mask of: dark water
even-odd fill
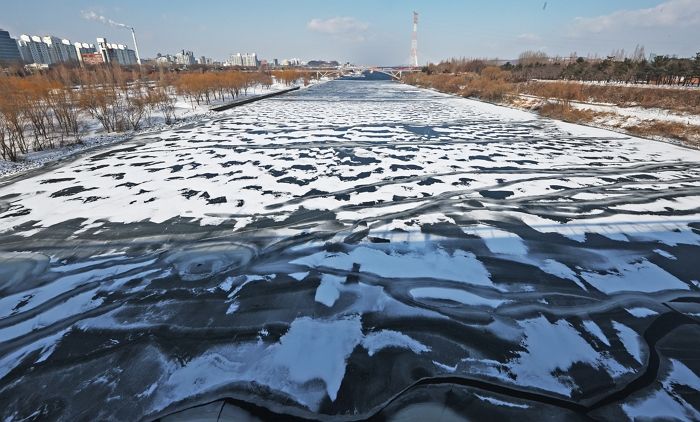
[[[623,420],[641,415],[694,420],[699,413],[700,273],[696,262],[700,252],[700,152],[610,133],[562,125],[527,114],[387,82],[336,81],[229,111],[192,125],[150,135],[41,170],[0,187],[0,415],[6,420],[151,420],[186,409],[181,421],[203,414],[228,420],[302,418],[352,420],[503,419],[586,419]]]

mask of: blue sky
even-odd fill
[[[542,50],[553,55],[567,55],[571,52],[605,55],[616,49],[634,50],[637,44],[645,45],[647,53],[693,55],[700,50],[700,0],[548,0],[525,0],[343,0],[251,0],[247,1],[139,0],[105,1],[83,0],[33,0],[29,2],[9,1],[0,6],[0,28],[6,28],[14,37],[24,33],[40,35],[51,34],[76,41],[95,42],[95,37],[104,36],[114,42],[133,44],[127,31],[84,16],[97,15],[136,27],[142,57],[153,57],[157,53],[174,53],[181,49],[193,50],[197,56],[204,55],[222,60],[233,52],[256,52],[263,58],[333,59],[361,64],[405,64],[409,58],[413,9],[420,13],[419,36],[419,61],[423,63],[451,57],[484,57],[515,58],[522,50]]]

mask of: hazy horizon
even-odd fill
[[[693,56],[700,48],[696,41],[700,32],[700,0],[634,0],[571,2],[561,0],[498,0],[490,2],[405,1],[391,0],[378,4],[365,0],[339,3],[308,0],[292,3],[266,0],[252,3],[163,1],[138,2],[131,0],[98,3],[88,0],[66,1],[59,5],[45,0],[36,0],[30,7],[16,2],[4,5],[0,25],[16,38],[21,34],[52,35],[77,41],[94,43],[96,37],[105,36],[112,42],[132,45],[130,33],[123,28],[109,24],[109,20],[135,27],[142,57],[155,57],[157,53],[172,54],[183,49],[222,61],[235,52],[255,52],[263,59],[296,58],[347,61],[359,64],[393,65],[409,63],[412,10],[420,12],[419,35],[419,63],[435,62],[453,57],[476,57],[514,59],[524,50],[539,50],[551,55],[567,56],[571,53],[605,56],[621,48],[631,53],[638,44],[645,46],[647,53]]]

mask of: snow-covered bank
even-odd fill
[[[40,151],[31,151],[23,156],[17,161],[12,161],[0,159],[0,181],[26,171],[32,170],[54,162],[74,156],[93,149],[117,143],[140,136],[145,136],[165,130],[178,128],[215,114],[210,108],[228,103],[231,99],[223,100],[218,99],[208,104],[203,103],[198,104],[182,96],[175,96],[174,111],[175,122],[169,125],[165,123],[165,117],[163,113],[153,112],[140,130],[125,132],[105,132],[97,120],[84,113],[81,125],[86,129],[79,142]],[[270,87],[257,86],[251,87],[245,93],[241,93],[237,99],[266,94],[289,88],[286,84],[275,81]],[[311,81],[310,86],[328,79],[320,81]]]
[[[56,148],[39,151],[33,151],[23,156],[20,160],[15,162],[0,159],[0,182],[6,178],[15,176],[20,173],[38,168],[44,165],[74,156],[93,149],[125,141],[134,137],[151,133],[156,133],[169,128],[177,128],[191,123],[211,114],[207,107],[198,106],[193,109],[189,104],[185,105],[185,101],[179,100],[176,105],[176,111],[177,121],[171,126],[161,122],[153,124],[138,131],[115,133],[108,133],[98,130],[94,130],[82,138],[80,142]],[[157,118],[153,120],[163,120]]]
[[[569,104],[576,109],[585,110],[589,110],[597,112],[614,114],[619,116],[637,121],[643,121],[656,120],[660,121],[681,123],[689,125],[696,125],[700,126],[700,114],[681,113],[659,108],[648,108],[636,106],[630,107],[625,107],[612,104],[590,102],[574,101],[569,101]],[[523,100],[522,107],[527,108],[540,104],[547,99],[544,98],[520,93],[519,97]]]
[[[651,108],[635,106],[626,107],[613,104],[577,101],[565,101],[555,98],[546,98],[523,94],[519,94],[516,98],[508,98],[506,105],[515,107],[523,110],[541,110],[548,105],[556,105],[582,113],[571,115],[575,123],[599,128],[630,135],[696,148],[700,148],[700,114],[683,113],[659,108]],[[553,118],[564,118],[554,114]]]

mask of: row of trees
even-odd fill
[[[137,69],[104,66],[85,69],[59,67],[43,73],[31,74],[0,74],[0,159],[16,160],[30,151],[38,151],[81,141],[91,117],[107,132],[119,132],[139,129],[152,123],[155,115],[162,116],[164,123],[173,124],[176,118],[175,106],[177,94],[186,97],[192,104],[209,104],[213,101],[237,97],[255,86],[271,87],[273,81],[273,74],[260,72],[226,71],[215,72],[179,73],[162,70],[143,74]],[[312,76],[295,70],[285,70],[274,77],[287,85],[300,80],[309,81]]]
[[[302,81],[307,86],[316,75],[311,72],[291,69],[268,72],[246,72],[238,71],[195,73],[186,73],[170,79],[178,95],[182,95],[194,104],[209,104],[213,101],[223,101],[227,99],[234,99],[242,93],[246,96],[251,88],[258,86],[269,89],[276,80],[288,86]]]
[[[264,73],[254,72],[240,72],[235,71],[231,72],[188,73],[179,75],[172,83],[178,95],[182,95],[198,105],[203,103],[210,104],[214,100],[224,101],[227,97],[233,99],[239,96],[242,91],[245,96],[251,87],[258,86],[269,88],[273,82],[271,75]]]
[[[672,59],[658,57],[652,61],[638,60],[628,57],[619,62],[608,59],[596,62],[583,59],[575,59],[568,65],[551,61],[543,53],[529,53],[522,57],[517,66],[502,65],[484,60],[450,60],[427,66],[422,72],[404,75],[404,82],[468,97],[476,97],[492,101],[501,101],[505,99],[517,99],[517,94],[527,94],[566,103],[573,101],[587,101],[611,103],[623,106],[638,106],[694,113],[700,108],[700,89],[666,89],[669,87],[655,87],[653,83],[698,83],[692,69],[700,59]],[[594,80],[627,82],[642,81],[649,82],[651,86],[622,86],[615,84],[597,84],[575,83],[571,80]],[[547,81],[535,81],[531,79],[554,79]]]
[[[645,59],[644,47],[638,47],[630,56],[621,50],[604,59],[578,57],[572,56],[567,58],[547,56],[544,52],[530,51],[522,53],[515,64],[496,60],[476,59],[453,59],[426,66],[422,71],[427,74],[444,73],[454,74],[467,73],[479,73],[488,66],[498,66],[511,73],[513,81],[520,82],[536,79],[556,79],[586,81],[640,83],[660,85],[693,85],[700,86],[700,53],[691,58],[681,58],[666,56],[656,56],[651,59]]]
[[[596,81],[609,81],[632,83],[643,83],[661,85],[683,85],[688,86],[693,85],[700,86],[700,52],[693,58],[677,58],[666,56],[657,56],[650,60],[645,59],[638,61],[628,58],[617,60],[610,58],[595,62],[588,61],[580,58],[563,68],[559,78],[573,80]]]
[[[118,68],[104,67],[69,75],[65,73],[39,74],[24,77],[10,76],[0,77],[0,158],[14,160],[31,150],[39,151],[81,141],[81,137],[86,129],[86,119],[89,115],[99,122],[106,132],[116,132],[139,129],[157,112],[164,116],[166,123],[173,123],[175,115],[173,98],[168,87],[140,79],[134,79],[131,74]],[[73,76],[78,76],[78,84],[73,85]]]
[[[493,101],[499,101],[509,94],[515,92],[515,87],[511,82],[512,77],[510,73],[496,66],[486,66],[482,68],[477,67],[478,71],[472,71],[454,74],[448,73],[407,73],[404,77],[404,82],[414,85],[426,88],[431,88],[439,91],[452,93],[467,97],[477,97]]]

